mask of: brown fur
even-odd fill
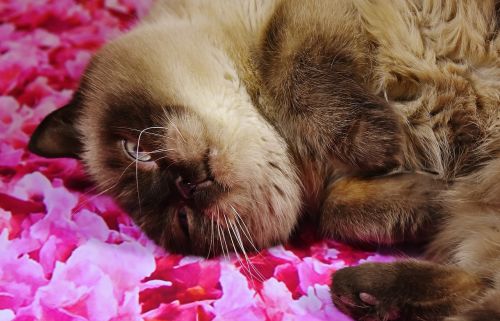
[[[323,204],[322,211],[325,215],[321,216],[320,226],[323,233],[345,241],[356,243],[362,242],[372,244],[392,244],[405,241],[422,241],[435,232],[441,215],[440,201],[436,197],[445,186],[443,182],[427,173],[398,173],[379,177],[368,178],[350,177],[345,177],[333,182],[329,187],[329,195]]]
[[[314,214],[324,235],[355,243],[389,244],[432,238],[427,256],[433,263],[419,261],[364,265],[339,271],[333,278],[332,295],[339,308],[359,319],[444,320],[498,320],[498,299],[500,291],[500,184],[500,70],[497,2],[490,0],[438,1],[426,0],[313,0],[235,1],[171,0],[159,1],[145,21],[134,30],[104,47],[93,59],[71,104],[48,117],[31,138],[30,148],[41,155],[81,157],[101,189],[115,196],[150,237],[169,250],[205,255],[259,248],[286,241],[303,213]],[[138,143],[145,152],[152,152],[151,162],[134,162],[123,150],[122,140]]]

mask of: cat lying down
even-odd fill
[[[79,157],[99,187],[117,199],[149,237],[170,251],[215,256],[228,250],[245,251],[287,241],[302,216],[316,222],[323,236],[356,243],[384,244],[429,239],[426,261],[414,260],[383,264],[366,264],[341,270],[333,276],[332,299],[341,310],[360,320],[500,320],[500,41],[495,1],[393,0],[241,0],[166,0],[157,2],[150,14],[138,27],[105,46],[93,57],[70,104],[46,116],[29,141],[31,151],[47,157]]]

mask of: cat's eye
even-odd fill
[[[123,141],[122,139],[122,147],[127,156],[128,156],[134,160],[140,161],[143,162],[149,162],[153,160],[151,155],[150,154],[150,153],[144,151],[140,148],[138,148],[137,143],[130,141],[124,139]]]

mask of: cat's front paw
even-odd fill
[[[402,320],[407,321],[440,321],[454,314],[479,294],[482,286],[481,282],[466,272],[455,268],[418,261],[406,261],[387,264],[369,263],[340,270],[333,275],[332,296],[334,302],[340,310],[357,320],[370,321]]]

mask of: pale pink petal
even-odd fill
[[[75,250],[67,262],[68,266],[83,266],[91,264],[96,266],[112,278],[115,289],[119,291],[128,290],[135,288],[141,280],[150,275],[153,271],[155,267],[155,262],[152,253],[148,252],[145,248],[135,243],[127,242],[120,244],[108,244],[92,239]]]
[[[75,223],[79,228],[79,233],[84,237],[89,239],[92,238],[102,241],[107,241],[110,231],[106,223],[101,216],[88,210],[84,209],[74,215],[73,219]]]
[[[291,262],[296,263],[300,262],[300,259],[292,252],[287,250],[282,246],[278,246],[268,249],[268,252],[272,255],[278,258]]]
[[[37,289],[48,282],[39,263],[33,260],[26,255],[20,255],[12,245],[12,241],[8,240],[7,229],[0,234],[0,259],[0,293],[8,294],[11,298],[10,302],[11,306],[17,308],[26,305],[30,303]]]
[[[10,321],[14,320],[15,316],[14,312],[12,310],[8,309],[4,309],[0,310],[0,320],[5,321]]]
[[[11,194],[21,199],[27,200],[33,197],[42,196],[48,191],[52,189],[51,182],[42,174],[38,172],[34,172],[26,175],[17,182]]]
[[[328,284],[330,281],[330,276],[333,271],[331,266],[323,263],[312,258],[305,258],[304,261],[298,264],[297,269],[299,275],[300,283],[300,287],[303,292],[306,293],[309,287],[318,284]]]
[[[256,292],[248,287],[248,280],[237,270],[230,266],[224,265],[221,273],[220,280],[223,292],[222,297],[214,303],[214,310],[217,316],[215,320],[262,320],[262,313],[257,306]]]
[[[298,320],[313,320],[311,319],[322,320],[351,321],[351,319],[339,311],[333,304],[331,299],[329,287],[325,285],[316,285],[313,287],[309,287],[307,294],[298,300],[296,307],[300,307],[300,311],[303,311],[304,315]]]
[[[285,319],[290,316],[295,314],[291,306],[294,300],[293,301],[292,295],[284,283],[280,282],[275,279],[270,279],[264,282],[263,287],[261,294],[265,310],[267,315],[271,321],[276,321],[280,320]]]
[[[70,76],[75,79],[79,78],[81,74],[82,74],[87,64],[90,59],[91,55],[89,52],[85,51],[82,51],[78,52],[74,60],[70,60],[66,62],[66,68]]]
[[[115,321],[127,320],[132,321],[138,321],[143,320],[141,317],[141,308],[139,304],[139,289],[136,288],[130,291],[124,292],[124,297],[121,304],[119,305],[117,313],[116,312],[115,316],[110,320]]]

